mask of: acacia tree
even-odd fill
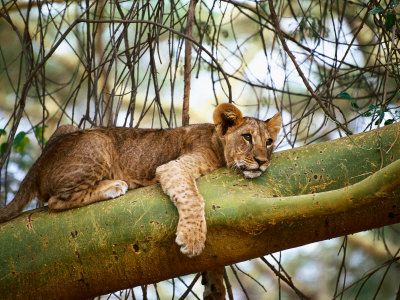
[[[329,1],[271,1],[263,2],[151,1],[115,2],[105,1],[54,1],[2,2],[0,26],[2,41],[0,45],[1,61],[1,149],[1,199],[4,204],[11,199],[20,175],[14,170],[28,167],[55,127],[67,123],[84,128],[95,126],[174,127],[187,122],[207,121],[203,116],[215,103],[232,101],[248,113],[263,119],[277,110],[284,112],[284,126],[279,148],[291,148],[346,136],[352,141],[353,134],[396,122],[398,117],[398,26],[396,16],[397,2]],[[346,274],[350,277],[357,273],[347,264],[346,257],[354,252],[347,249],[348,238],[344,238],[340,253],[342,260],[338,265],[338,273],[329,280],[335,290],[329,294],[339,297],[349,283]],[[399,282],[384,273],[378,286],[370,285],[369,276],[358,287],[361,293],[373,289],[382,293],[395,291]],[[233,277],[247,297],[252,289],[245,282],[250,275],[237,266],[232,266],[225,282],[229,289]],[[266,259],[269,268],[280,277],[277,290],[285,289],[281,282],[284,278],[294,290],[299,289],[289,280],[279,259],[271,265],[276,255]],[[373,145],[374,137],[361,147],[378,152],[382,162],[391,157],[387,148]],[[385,246],[398,240],[395,227],[386,228]],[[378,164],[365,173],[375,172],[386,164]],[[386,258],[397,259],[397,249]]]

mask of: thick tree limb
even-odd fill
[[[396,137],[397,124],[367,133],[328,142],[276,153],[272,164],[263,177],[251,181],[223,168],[200,179],[197,184],[206,202],[206,219],[209,226],[205,251],[198,257],[190,259],[181,254],[178,247],[174,242],[174,235],[178,219],[176,209],[157,185],[133,191],[118,199],[60,213],[51,213],[45,208],[28,212],[9,222],[0,225],[0,295],[5,299],[28,298],[84,298],[142,284],[146,284],[181,275],[210,269],[260,256],[280,250],[351,233],[400,222],[399,184],[400,178],[400,143]],[[381,165],[386,167],[378,171]]]

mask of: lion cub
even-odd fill
[[[125,194],[127,190],[160,182],[163,190],[172,200],[179,212],[179,221],[176,233],[176,243],[181,246],[181,252],[191,257],[200,254],[204,247],[207,232],[204,211],[204,201],[197,189],[195,179],[220,167],[227,166],[242,171],[245,177],[252,178],[260,176],[268,167],[275,142],[281,127],[281,116],[278,112],[274,117],[266,121],[243,117],[239,109],[233,105],[225,103],[218,106],[213,113],[214,124],[201,124],[172,129],[97,128],[82,130],[70,125],[61,126],[52,136],[42,154],[29,171],[13,201],[0,211],[0,222],[4,222],[17,216],[36,195],[41,202],[47,202],[50,209],[56,211],[79,207]]]

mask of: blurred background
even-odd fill
[[[83,1],[1,1],[0,7],[0,207],[11,201],[27,171],[40,154],[52,132],[61,124],[72,124],[84,128],[99,126],[119,126],[149,128],[165,128],[181,126],[185,117],[192,123],[212,122],[212,110],[218,103],[233,102],[248,116],[267,119],[280,110],[283,116],[283,128],[279,138],[277,151],[324,141],[366,131],[397,122],[399,118],[400,55],[398,14],[400,1],[347,1],[343,0],[273,1],[274,13],[270,10],[269,1],[209,0],[191,1],[194,8],[192,32],[188,31],[189,1],[119,1],[115,0]],[[400,250],[400,225],[395,225],[288,250],[226,267],[228,294],[229,299],[295,299],[299,298],[324,299],[400,299],[400,270],[397,258]],[[194,274],[146,286],[138,287],[99,297],[103,299],[200,299],[203,288],[198,277]],[[190,94],[184,93],[185,81],[190,79]],[[185,50],[191,48],[190,60],[185,62]],[[189,112],[183,111],[184,102],[189,106]],[[40,205],[34,201],[30,208]]]

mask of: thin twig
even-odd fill
[[[230,267],[233,273],[241,288],[247,300],[249,300],[250,299],[245,287],[244,288],[243,284],[240,279],[233,265],[230,265]]]
[[[187,289],[183,295],[181,296],[179,300],[183,299],[190,293],[192,293],[195,297],[196,299],[200,299],[197,295],[197,294],[193,292],[192,288],[197,281],[199,277],[200,279],[201,273],[197,273],[196,275],[189,286],[179,277],[178,276],[178,280],[179,280],[184,284]],[[187,291],[187,295],[186,293]]]
[[[151,24],[165,29],[192,42],[194,44],[207,54],[212,60],[215,63],[217,70],[221,72],[224,78],[228,88],[228,100],[232,103],[232,92],[230,83],[227,75],[222,67],[215,57],[212,54],[212,53],[194,39],[174,29],[160,23],[146,20],[133,20],[111,19],[100,19],[96,20],[88,19],[79,19],[74,22],[79,23],[128,23],[126,24],[132,23],[136,23]]]
[[[224,280],[227,292],[229,299],[229,300],[233,300],[234,298],[233,299],[232,287],[225,268],[224,269]]]
[[[292,288],[295,293],[301,298],[299,299],[311,299],[311,298],[305,295],[294,285],[291,279],[286,277],[279,272],[274,266],[263,257],[260,257],[260,258],[275,274],[278,278],[285,282],[288,286]]]
[[[345,125],[338,122],[335,117],[328,109],[324,104],[321,99],[314,91],[297,62],[295,57],[289,49],[287,45],[285,40],[282,35],[281,32],[278,19],[276,14],[272,0],[268,0],[272,20],[274,24],[276,34],[280,40],[283,48],[295,66],[296,69],[307,89],[311,94],[312,96],[317,102],[327,116],[349,135],[352,135],[352,132]]]
[[[192,290],[193,287],[200,277],[201,275],[201,273],[197,273],[196,275],[190,284],[187,288],[186,290],[179,299],[180,300],[181,300],[185,299]]]
[[[351,284],[342,290],[341,292],[334,296],[333,300],[334,299],[338,298],[338,297],[343,295],[343,293],[361,282],[363,280],[367,280],[374,274],[378,271],[385,267],[394,263],[400,260],[400,257],[394,257],[394,258],[387,261],[366,274],[362,277]]]

